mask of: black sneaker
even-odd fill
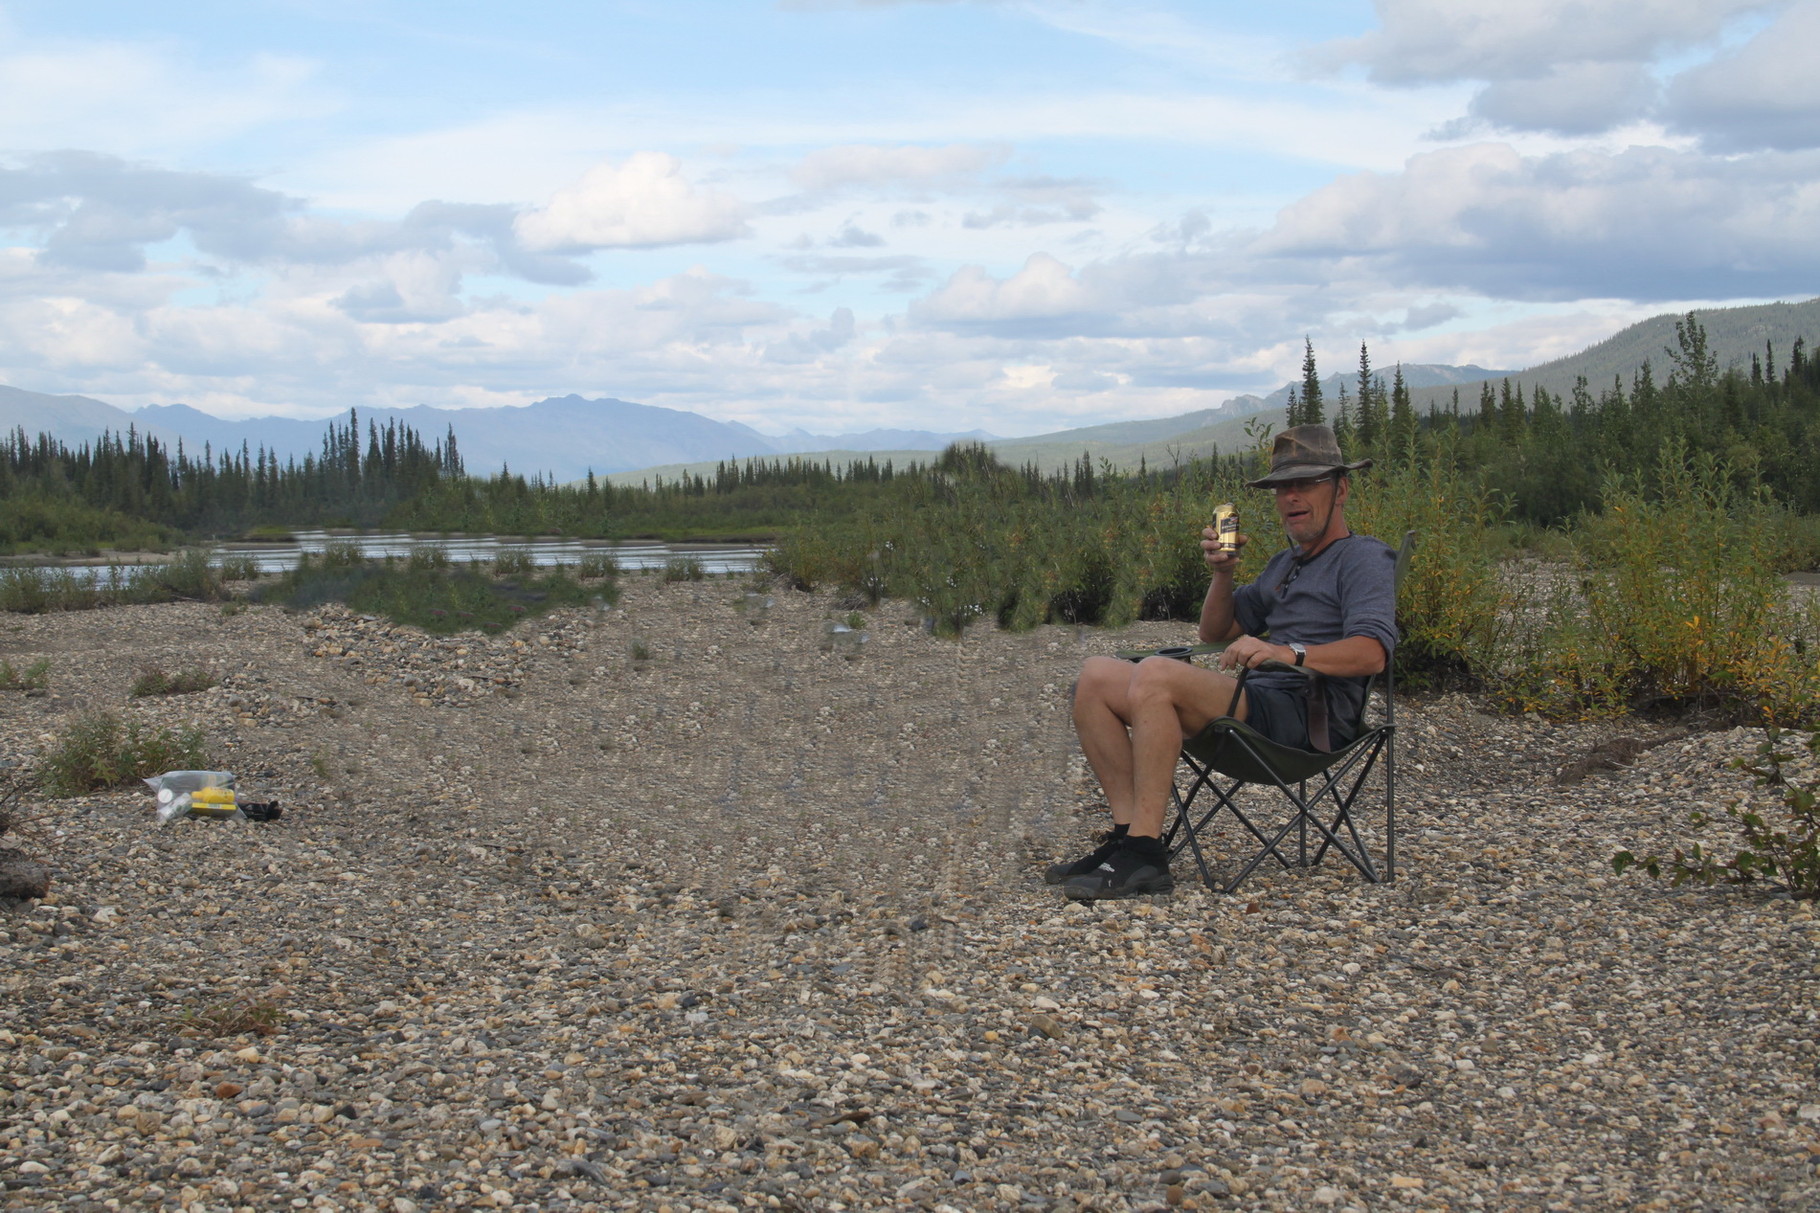
[[[1151,893],[1167,893],[1174,889],[1174,881],[1168,865],[1168,853],[1159,839],[1147,837],[1128,837],[1120,842],[1108,857],[1089,872],[1069,879],[1062,886],[1064,894],[1071,900],[1093,900],[1122,898]]]
[[[240,804],[239,809],[249,821],[258,822],[269,822],[279,820],[282,816],[282,810],[277,802],[253,803]]]
[[[1099,845],[1086,855],[1074,861],[1051,864],[1044,872],[1044,882],[1051,885],[1061,884],[1075,877],[1090,873],[1106,860],[1124,839],[1124,834],[1114,830],[1109,830],[1098,837]]]

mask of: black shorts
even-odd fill
[[[1281,744],[1301,749],[1311,749],[1307,717],[1307,689],[1299,685],[1290,687],[1248,684],[1243,688],[1247,703],[1245,723],[1266,737]]]

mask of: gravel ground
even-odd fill
[[[0,620],[0,657],[51,661],[49,695],[0,694],[0,753],[28,755],[80,708],[106,707],[150,723],[199,722],[218,761],[286,808],[280,824],[152,823],[149,796],[125,790],[41,806],[29,845],[56,873],[48,899],[0,906],[0,1206],[9,1209],[862,1208],[1820,1208],[1814,907],[1756,891],[1688,890],[1609,870],[1612,852],[1672,844],[1689,810],[1750,791],[1727,763],[1755,738],[1638,723],[1569,726],[1487,715],[1462,696],[1402,702],[1400,878],[1372,887],[1343,867],[1263,871],[1236,897],[1207,894],[1180,864],[1175,895],[1099,905],[1070,905],[1040,882],[1043,864],[1084,850],[1104,814],[1072,745],[1065,695],[1084,655],[1184,638],[1179,624],[930,638],[894,603],[871,612],[858,656],[821,648],[831,600],[779,591],[770,611],[744,610],[743,585],[630,579],[620,608],[553,615],[503,639],[435,639],[343,612],[179,605]],[[128,700],[133,671],[146,661],[214,670],[218,688],[163,700]]]

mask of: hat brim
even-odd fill
[[[1351,472],[1369,469],[1373,464],[1373,460],[1369,458],[1350,463],[1334,464],[1292,464],[1273,469],[1267,476],[1246,482],[1248,487],[1263,488],[1286,482],[1325,476],[1342,471]]]

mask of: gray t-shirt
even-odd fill
[[[1274,553],[1257,579],[1234,590],[1234,614],[1243,631],[1281,645],[1296,640],[1309,647],[1357,636],[1376,638],[1389,656],[1398,640],[1395,622],[1395,553],[1388,545],[1370,536],[1350,535],[1328,545],[1308,561],[1298,560],[1294,546]],[[1323,678],[1335,747],[1356,735],[1370,678]],[[1247,685],[1299,689],[1305,682],[1299,675],[1261,672],[1249,676]]]

